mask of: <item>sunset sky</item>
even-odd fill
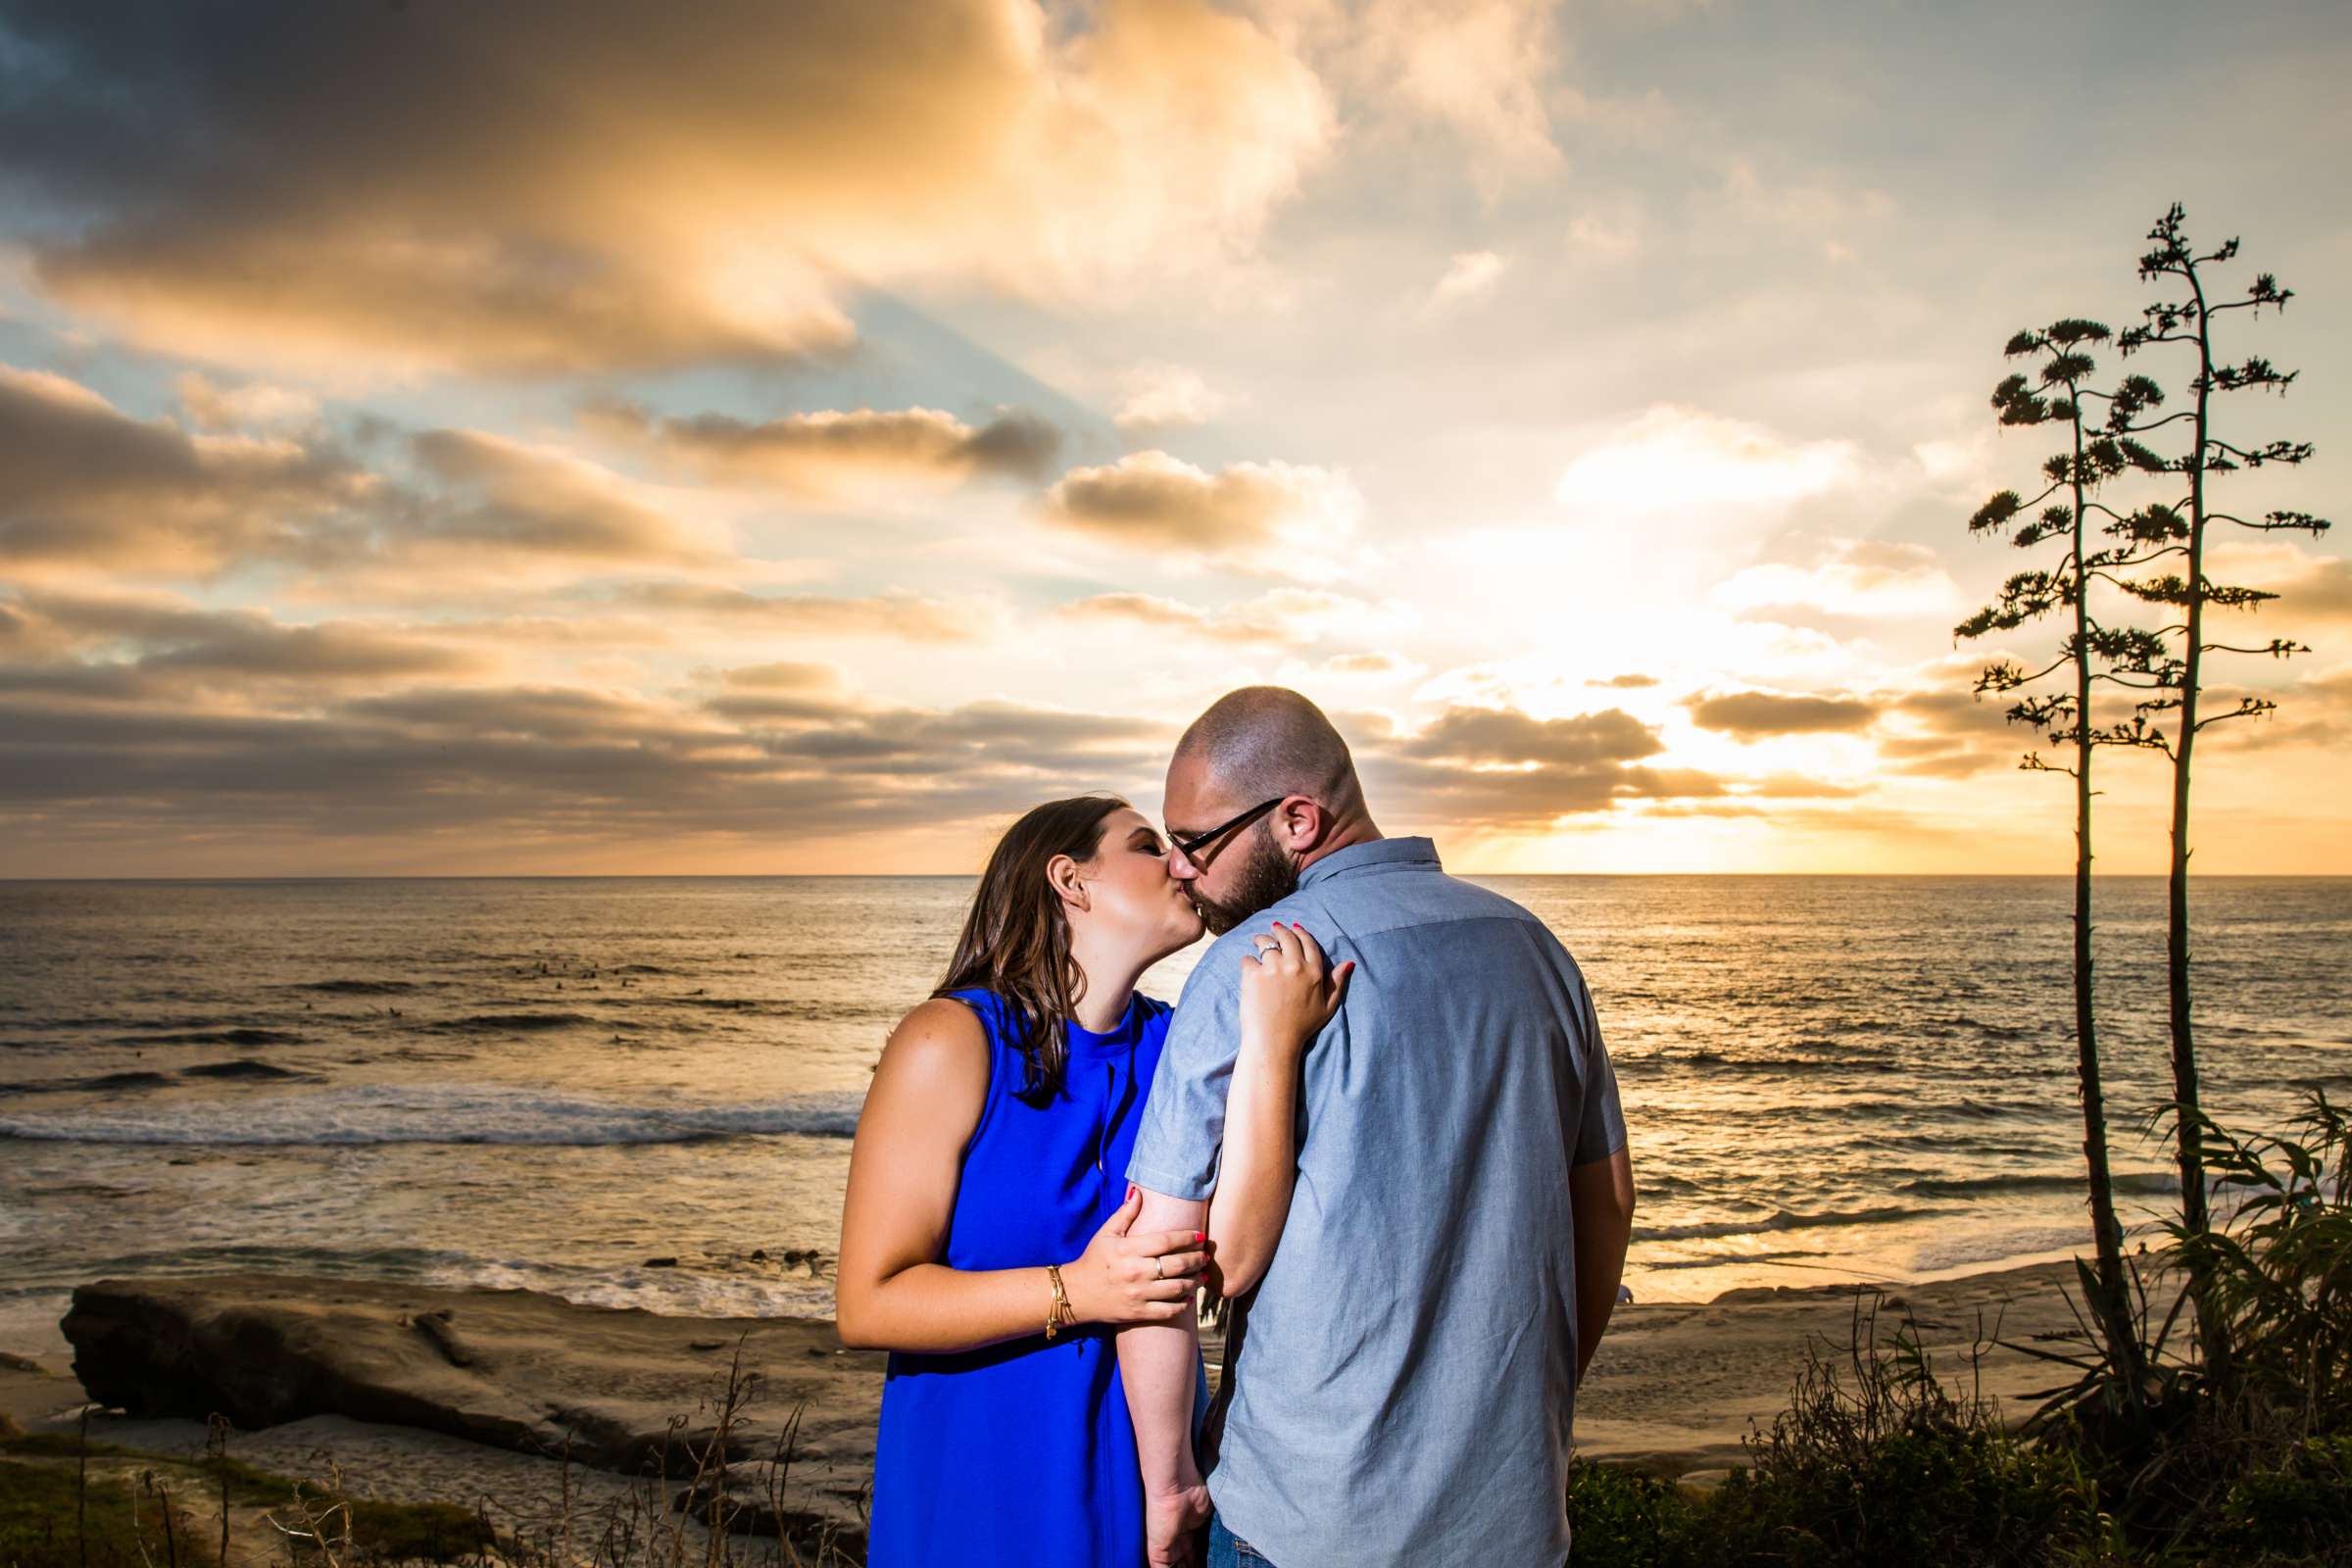
[[[1987,654],[2053,648],[2056,625],[1956,649],[1950,628],[2030,558],[1964,527],[1989,490],[2034,487],[2050,431],[1998,431],[1986,400],[2013,329],[2080,314],[2127,326],[2157,294],[2133,270],[2148,224],[2178,198],[2200,243],[2244,236],[2229,291],[2271,270],[2298,296],[2228,341],[2304,371],[2289,395],[2226,401],[2223,434],[2316,440],[2313,465],[2231,479],[2235,511],[2297,507],[2338,518],[2336,534],[2229,541],[2215,570],[2284,596],[2226,629],[2313,644],[2301,660],[2226,662],[2216,685],[2277,696],[2278,715],[2210,731],[2198,777],[2200,872],[2351,872],[2352,186],[2352,14],[2340,4],[1833,4],[1622,0],[1560,8],[1488,0],[873,4],[0,4],[0,876],[972,870],[1008,815],[1053,794],[1113,788],[1156,816],[1166,747],[1201,705],[1235,684],[1286,683],[1323,703],[1354,744],[1384,829],[1433,833],[1456,870],[2064,871],[2072,814],[2063,780],[2014,770],[2032,741],[1969,689]],[[2162,869],[2161,762],[2109,755],[2101,869]],[[2131,362],[2180,391],[2184,362],[2155,350]]]

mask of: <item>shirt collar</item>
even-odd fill
[[[1400,869],[1410,866],[1425,866],[1433,870],[1443,869],[1433,840],[1426,837],[1399,837],[1379,839],[1352,845],[1319,858],[1299,873],[1298,886],[1303,889],[1333,877],[1363,871]]]

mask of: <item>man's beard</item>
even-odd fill
[[[1252,828],[1246,843],[1248,855],[1233,892],[1224,901],[1212,901],[1200,891],[1198,879],[1186,890],[1211,935],[1221,936],[1296,891],[1298,880],[1298,866],[1272,842],[1271,834]]]

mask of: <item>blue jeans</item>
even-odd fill
[[[1224,1525],[1222,1518],[1211,1513],[1205,1568],[1248,1568],[1251,1565],[1261,1565],[1265,1568],[1272,1568],[1270,1561],[1234,1536]]]

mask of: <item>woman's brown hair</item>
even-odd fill
[[[1114,795],[1088,795],[1042,804],[1028,811],[1006,831],[990,856],[944,979],[933,994],[936,999],[957,990],[984,988],[1008,1001],[1020,1021],[1018,1047],[1027,1061],[1020,1099],[1040,1106],[1059,1094],[1067,1063],[1066,1030],[1084,994],[1085,979],[1072,955],[1066,918],[1045,873],[1049,861],[1060,855],[1084,863],[1098,855],[1108,815],[1130,804]]]

